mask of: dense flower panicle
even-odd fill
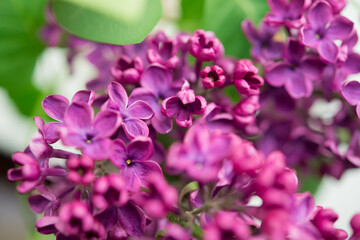
[[[13,162],[19,166],[8,171],[8,180],[21,182],[18,186],[19,193],[30,193],[29,204],[33,212],[44,215],[36,222],[36,229],[43,234],[54,234],[57,240],[184,239],[223,239],[276,240],[280,239],[341,240],[347,237],[346,232],[333,226],[338,217],[333,211],[316,205],[310,193],[296,193],[302,181],[290,167],[317,175],[327,173],[339,179],[346,169],[360,166],[360,152],[358,123],[349,109],[355,105],[360,119],[359,83],[355,81],[343,83],[348,75],[360,72],[360,55],[353,50],[358,38],[351,21],[339,15],[347,1],[319,0],[268,0],[272,12],[267,14],[258,29],[247,19],[241,26],[252,45],[251,54],[263,69],[258,69],[251,60],[225,57],[223,46],[213,33],[199,30],[191,34],[181,33],[171,39],[161,32],[138,44],[122,46],[85,42],[91,49],[86,58],[99,69],[98,76],[87,84],[88,90],[76,92],[71,101],[60,95],[50,95],[43,100],[42,105],[46,114],[54,120],[46,123],[39,117],[34,118],[38,130],[24,151],[13,154]],[[321,116],[313,111],[319,101],[332,100],[336,96],[341,110]],[[350,223],[354,231],[351,240],[359,237],[359,216],[355,215]],[[51,44],[56,44],[59,33],[55,28],[44,31]],[[62,144],[73,149],[68,151],[54,148],[54,143]],[[338,136],[339,131],[349,132],[349,140]],[[226,93],[229,88],[238,95],[230,98]],[[70,45],[74,53],[80,49],[76,43]],[[339,151],[344,144],[348,145],[347,151]],[[342,98],[335,94],[341,90]],[[260,75],[265,72],[265,81]]]

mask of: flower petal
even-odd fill
[[[99,139],[86,144],[83,149],[84,153],[95,160],[105,160],[111,156],[113,149],[113,142],[109,139]]]
[[[182,106],[180,99],[176,97],[170,97],[166,99],[162,102],[162,108],[161,112],[167,116],[168,117],[172,117],[176,115],[181,109],[181,104]]]
[[[75,93],[72,99],[72,102],[84,102],[89,104],[90,106],[94,102],[95,96],[95,92],[90,90],[82,90]]]
[[[319,54],[323,59],[331,63],[335,63],[336,62],[339,50],[338,46],[336,44],[329,40],[325,40],[321,41],[318,48]]]
[[[151,107],[145,102],[141,100],[135,102],[128,107],[126,111],[127,112],[126,114],[130,117],[144,119],[149,119],[153,116],[153,112]]]
[[[123,86],[119,83],[115,82],[111,82],[108,87],[108,92],[110,99],[117,103],[119,105],[120,111],[121,112],[123,112],[126,108],[128,104],[128,97],[126,91]]]
[[[170,71],[164,67],[158,64],[152,64],[151,66],[147,68],[141,77],[140,82],[143,87],[150,90],[158,96],[165,94],[168,90],[170,86],[172,80],[172,76]]]
[[[349,81],[344,84],[340,93],[341,93],[348,103],[352,105],[356,105],[360,103],[360,83],[357,81]]]
[[[134,118],[129,118],[131,119],[127,119],[123,120],[122,126],[123,126],[126,136],[130,139],[132,139],[138,136],[148,136],[149,134],[149,129],[146,123],[145,123],[141,120]]]
[[[129,144],[127,148],[129,157],[134,160],[140,161],[149,160],[153,154],[154,152],[154,147],[151,139],[152,138],[139,136],[132,140],[130,144]]]
[[[192,125],[192,115],[189,109],[181,109],[176,116],[176,122],[179,126],[184,128]]]
[[[117,130],[120,125],[122,121],[121,117],[117,112],[109,110],[103,110],[98,113],[94,120],[93,125],[93,131],[92,131],[96,138],[99,137],[109,137]]]
[[[285,48],[284,58],[290,63],[296,64],[300,62],[305,53],[305,47],[301,42],[296,40],[292,38],[289,38]]]
[[[171,131],[173,124],[173,123],[172,119],[162,114],[161,111],[160,107],[159,107],[154,111],[154,115],[152,119],[151,120],[152,125],[156,131],[162,134],[165,134]]]
[[[299,66],[301,70],[305,75],[307,77],[311,80],[317,80],[321,79],[322,75],[323,72],[326,65],[325,63],[318,58],[307,58]]]
[[[272,65],[268,68],[266,69],[265,78],[266,76],[266,81],[271,85],[277,87],[283,86],[285,82],[289,81],[290,77],[293,75],[293,71],[292,70],[288,64],[284,62],[279,62]]]
[[[67,127],[69,127],[79,129],[83,129],[83,130],[91,128],[93,115],[94,115],[93,110],[88,104],[81,102],[75,102],[70,105],[65,113],[65,117],[64,117]]]
[[[135,174],[136,174],[140,182],[140,185],[144,187],[148,187],[148,176],[155,173],[156,174],[160,174],[161,176],[163,175],[160,165],[153,161],[143,161],[139,162],[135,161],[137,162],[133,162],[133,166],[130,167],[134,173]]]
[[[136,236],[140,237],[144,234],[146,222],[146,217],[143,211],[137,206],[129,202],[128,204],[118,209],[118,220],[128,234],[132,236]]]
[[[319,1],[313,5],[310,9],[308,14],[308,18],[311,25],[314,30],[319,30],[323,29],[326,25],[326,24],[330,22],[333,16],[332,10],[331,6],[327,3],[323,1]]]
[[[113,142],[114,151],[110,158],[111,162],[117,167],[121,168],[125,166],[126,166],[126,160],[128,160],[128,156],[126,147],[123,141],[119,139],[115,139]]]
[[[69,105],[69,100],[66,98],[60,95],[48,95],[42,102],[42,106],[45,112],[52,118],[59,121],[63,121],[64,119],[64,115],[66,110]]]
[[[298,72],[294,72],[287,82],[285,84],[285,88],[292,97],[295,98],[309,97],[312,93],[313,87],[311,80],[307,79],[301,72],[297,71]]]
[[[345,17],[338,15],[340,16],[335,17],[326,31],[326,38],[333,40],[343,40],[349,37],[349,36],[352,31],[354,24],[354,23]]]

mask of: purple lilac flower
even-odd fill
[[[116,81],[122,84],[136,84],[140,79],[142,73],[144,69],[144,66],[142,61],[140,57],[136,57],[133,59],[131,59],[125,55],[121,55],[118,59],[115,66],[112,67],[110,71],[112,75],[115,80]]]
[[[309,97],[313,90],[313,85],[312,81],[320,79],[325,65],[322,61],[316,58],[310,57],[305,57],[305,46],[301,42],[294,40],[296,39],[289,38],[285,49],[284,58],[285,61],[281,61],[273,64],[266,68],[265,76],[268,83],[273,86],[278,87],[285,85],[285,88],[290,95],[294,98]]]
[[[304,26],[300,31],[300,37],[303,43],[306,45],[317,49],[321,57],[328,62],[333,63],[337,60],[339,53],[339,48],[334,42],[334,40],[344,40],[348,37],[351,32],[353,28],[353,23],[348,19],[342,16],[333,14],[331,6],[327,2],[323,1],[318,1],[313,4],[309,10],[308,15],[309,24]]]
[[[103,108],[112,109],[120,112],[122,119],[122,126],[124,130],[126,135],[129,139],[133,139],[137,136],[148,136],[149,130],[147,124],[140,119],[146,120],[149,119],[153,116],[153,112],[150,106],[144,101],[140,100],[132,101],[131,94],[129,99],[126,92],[126,91],[122,85],[115,82],[111,82],[108,87],[109,100],[104,104]]]
[[[148,38],[149,48],[146,53],[147,58],[150,63],[157,63],[162,65],[169,69],[175,69],[178,64],[179,64],[180,60],[178,56],[176,54],[178,49],[178,45],[176,41],[177,40],[172,40],[167,37],[163,32],[158,32],[156,36]]]
[[[166,116],[161,113],[161,103],[164,99],[175,95],[180,88],[177,83],[172,81],[172,75],[170,71],[166,68],[160,65],[156,64],[151,64],[145,71],[142,76],[140,81],[142,88],[138,88],[134,89],[131,95],[131,101],[143,100],[150,105],[155,115],[150,120],[152,125],[157,132],[164,134],[169,132],[172,128],[172,119]]]
[[[243,59],[236,62],[234,73],[234,84],[237,91],[242,94],[249,95],[258,95],[260,92],[259,87],[263,85],[264,81],[262,77],[258,75],[258,70],[249,59]]]
[[[195,96],[194,90],[188,88],[184,88],[178,92],[175,96],[167,98],[163,101],[161,107],[162,107],[161,112],[168,117],[172,118],[172,117],[176,116],[176,122],[179,126],[184,128],[192,125],[193,119],[192,114],[199,115],[203,113],[207,104],[205,98],[201,96]]]
[[[64,120],[64,116],[66,111],[70,104],[68,99],[60,95],[48,95],[42,102],[42,106],[47,115],[55,120],[60,122],[52,122],[48,123],[43,127],[44,137],[48,143],[53,143],[59,140],[60,134],[58,130],[61,125],[62,127]],[[76,92],[70,102],[85,102],[92,106],[95,97],[95,93],[93,91],[84,90]]]
[[[265,64],[272,61],[282,58],[284,45],[282,42],[274,41],[273,38],[275,34],[279,29],[278,27],[272,27],[263,22],[260,23],[260,30],[256,29],[252,22],[249,20],[244,20],[242,23],[242,29],[247,38],[253,46],[250,51],[252,56],[254,60],[262,64]]]
[[[272,26],[279,26],[284,25],[289,28],[299,28],[305,24],[306,20],[303,15],[303,11],[306,5],[306,0],[292,0],[288,1],[284,0],[268,0],[269,6],[273,13],[267,13],[265,17],[265,22]]]
[[[61,131],[62,141],[65,146],[74,146],[82,150],[88,156],[96,160],[103,160],[109,157],[112,152],[112,142],[109,138],[118,128],[123,121],[117,112],[110,110],[103,110],[98,113],[94,119],[94,111],[88,104],[81,102],[75,102],[70,105],[65,113],[64,119],[65,126],[62,127]]]
[[[334,14],[340,13],[343,10],[347,3],[347,0],[326,0],[326,2],[328,2],[331,6]],[[316,2],[314,0],[312,1]]]
[[[150,160],[154,152],[153,143],[149,137],[144,137],[140,136],[135,138],[129,143],[127,147],[125,146],[124,142],[118,139],[114,140],[114,152],[110,159],[115,166],[120,168],[120,175],[125,179],[126,183],[126,188],[131,191],[135,191],[141,187],[147,187],[149,180],[149,174],[156,173],[162,176],[162,171],[159,165],[154,161]]]
[[[223,51],[223,47],[221,43],[215,36],[212,32],[206,32],[203,30],[196,30],[189,38],[188,42],[187,43],[187,49],[191,55],[192,55],[197,59],[202,62],[203,61],[211,61],[218,57],[222,55]]]
[[[214,88],[215,86],[217,87],[221,87],[225,82],[225,77],[223,74],[223,69],[220,67],[216,65],[215,65],[211,67],[210,66],[206,66],[200,73],[201,80],[204,87],[208,89]]]
[[[40,168],[39,162],[35,160],[32,156],[26,153],[18,152],[13,154],[12,158],[14,163],[20,166],[20,168],[13,168],[8,170],[7,176],[10,181],[22,181],[22,183],[17,186],[17,190],[21,193],[26,193],[32,190],[37,186],[41,184],[44,179],[44,176],[63,176],[67,173],[63,169],[57,168],[49,168],[46,166]]]

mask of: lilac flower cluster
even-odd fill
[[[265,69],[265,82],[252,60],[225,58],[222,44],[211,31],[197,30],[193,34],[181,33],[172,39],[160,32],[139,44],[124,46],[88,43],[92,48],[87,57],[99,69],[98,76],[87,84],[88,89],[76,92],[71,101],[60,95],[49,95],[41,102],[45,113],[54,120],[46,123],[39,117],[34,118],[38,130],[24,151],[13,154],[13,160],[17,167],[8,171],[9,181],[20,181],[18,188],[19,193],[29,193],[28,201],[32,210],[41,216],[36,223],[37,231],[43,234],[54,234],[57,240],[186,239],[224,240],[229,239],[269,240],[286,239],[341,240],[349,237],[345,231],[334,226],[338,216],[334,211],[316,205],[310,193],[298,193],[299,180],[295,171],[288,166],[309,169],[309,160],[320,156],[317,171],[339,177],[345,169],[360,166],[359,132],[355,131],[358,124],[349,113],[350,106],[342,99],[343,108],[328,122],[310,115],[310,107],[324,96],[331,100],[331,94],[339,91],[343,80],[349,74],[356,72],[353,68],[359,55],[351,51],[357,39],[352,22],[338,14],[345,5],[344,1],[269,0],[271,10],[258,31],[248,20],[243,23],[245,32],[253,44],[252,55]],[[342,95],[352,105],[360,105],[359,84],[351,82],[344,85]],[[338,129],[354,132],[346,154],[339,151]],[[351,240],[360,237],[360,215],[356,214],[350,222],[354,231]],[[285,42],[274,40],[282,26],[288,35]],[[240,100],[234,103],[225,92],[233,87]],[[325,95],[312,94],[314,88]],[[334,40],[341,40],[341,45],[336,45]],[[47,32],[50,41],[53,34]],[[336,84],[328,86],[329,81]]]
[[[284,1],[280,0],[268,0],[271,11],[265,16],[258,29],[248,20],[243,22],[242,27],[248,39],[252,43],[251,56],[263,67],[266,83],[268,83],[260,95],[260,103],[261,109],[258,123],[262,136],[256,144],[266,155],[275,150],[280,150],[287,156],[287,165],[300,169],[304,172],[314,172],[321,175],[327,173],[339,179],[346,169],[360,166],[356,156],[359,141],[358,134],[355,134],[358,124],[348,104],[359,106],[359,101],[360,84],[356,81],[344,82],[348,76],[360,72],[360,55],[354,51],[354,47],[359,39],[352,22],[340,13],[346,5],[346,1],[318,0],[309,1],[299,0]],[[324,119],[311,113],[312,109],[320,102],[336,102],[341,105],[332,116]],[[349,146],[346,154],[340,154],[338,148],[341,143]],[[339,138],[339,132],[343,132],[350,137],[344,140]],[[360,111],[358,106],[356,111],[360,117]]]

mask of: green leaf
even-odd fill
[[[30,116],[40,94],[40,92],[35,88],[31,84],[33,70],[38,56],[43,51],[44,47],[38,37],[39,28],[44,24],[44,11],[47,0],[11,0],[0,2],[0,86],[5,88],[10,96],[14,101],[22,113]]]
[[[159,20],[162,14],[161,1],[156,0],[83,0],[54,0],[52,4],[52,8],[57,19],[60,25],[75,35],[89,40],[106,43],[115,44],[132,44],[141,42],[153,28]]]
[[[195,238],[199,239],[203,239],[203,229],[200,227],[194,224],[193,225],[192,234]]]
[[[204,3],[204,0],[182,0],[181,3],[181,19],[179,20],[179,24],[181,29],[193,32],[193,31],[197,29],[202,28],[202,19]]]
[[[166,230],[165,229],[161,229],[157,231],[155,235],[155,240],[159,240],[163,239],[166,235]]]
[[[205,0],[203,16],[203,25],[204,29],[214,31],[216,35],[222,42],[225,48],[226,55],[243,58],[249,57],[249,53],[250,45],[242,31],[241,26],[241,22],[246,18],[253,20],[256,24],[262,18],[268,9],[267,2],[263,0]]]
[[[182,201],[184,197],[194,191],[199,189],[199,186],[197,182],[196,181],[192,181],[194,182],[191,182],[185,186],[183,188],[180,193],[180,198],[179,196],[180,201]]]

